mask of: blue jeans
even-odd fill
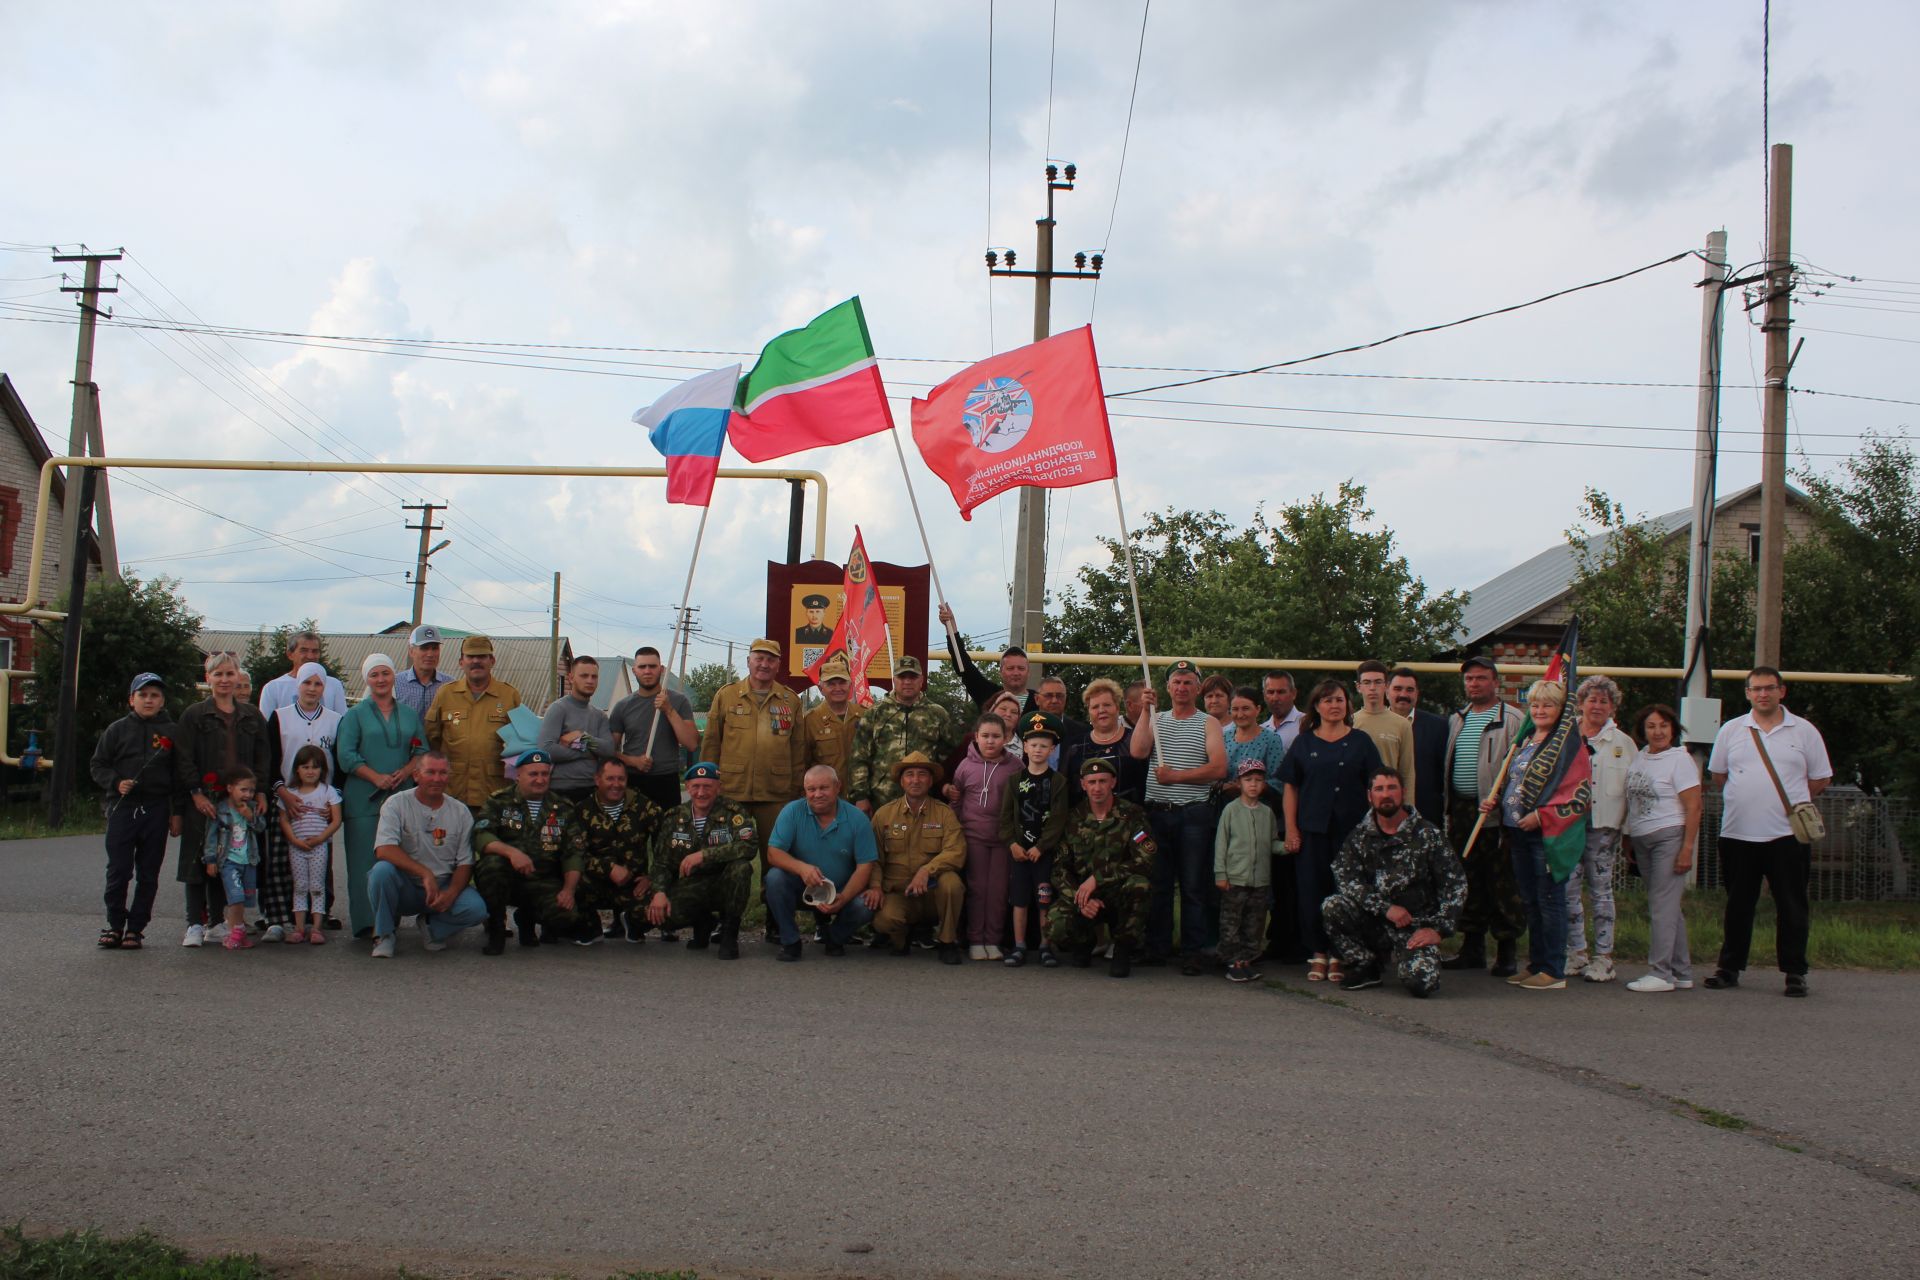
[[[1566,906],[1566,883],[1554,879],[1546,863],[1544,841],[1540,832],[1508,827],[1516,882],[1527,913],[1530,968],[1535,972],[1545,972],[1558,979],[1565,978],[1565,954],[1568,925]]]
[[[1148,809],[1148,817],[1158,851],[1152,873],[1145,948],[1151,956],[1166,957],[1173,951],[1173,906],[1176,884],[1181,902],[1179,951],[1186,956],[1204,951],[1210,931],[1206,899],[1211,880],[1214,813],[1210,803],[1202,801],[1172,809]]]
[[[239,864],[224,859],[218,864],[219,874],[227,905],[254,905],[257,900],[258,867],[253,863]]]
[[[800,941],[800,934],[795,922],[795,916],[800,907],[805,886],[800,877],[777,867],[767,870],[764,888],[768,912],[777,928],[781,945],[794,945]],[[858,928],[872,921],[873,913],[860,899],[853,899],[833,915],[818,915],[830,942],[844,944]]]
[[[376,937],[391,937],[396,931],[398,917],[406,915],[425,915],[429,936],[435,942],[444,941],[465,929],[485,922],[488,914],[485,901],[471,884],[465,886],[447,912],[428,913],[426,896],[418,879],[402,871],[392,863],[379,861],[368,871],[367,888],[373,909],[373,930]],[[438,883],[444,889],[452,879],[450,874],[439,878]]]

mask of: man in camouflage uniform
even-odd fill
[[[931,760],[944,760],[957,744],[962,731],[946,708],[925,697],[926,679],[919,659],[906,654],[895,661],[893,689],[889,698],[864,712],[856,729],[844,784],[846,797],[868,815],[903,794],[893,774],[893,766],[916,751]]]
[[[966,842],[957,814],[945,803],[929,795],[941,780],[942,766],[915,751],[893,766],[893,775],[904,794],[876,810],[870,819],[880,856],[876,883],[883,896],[872,924],[876,934],[890,939],[894,956],[910,956],[908,933],[910,926],[938,921],[938,959],[951,966],[963,963],[957,932],[966,889],[960,873],[966,859]]]
[[[614,914],[613,936],[625,936],[630,943],[642,942],[647,925],[642,914],[649,887],[648,872],[653,838],[661,812],[643,793],[628,790],[626,764],[615,755],[599,760],[595,773],[593,794],[575,806],[584,830],[586,847],[584,869],[578,895],[581,908],[592,911],[611,910]]]
[[[1376,769],[1369,787],[1370,812],[1345,840],[1333,866],[1337,892],[1323,901],[1323,916],[1329,939],[1348,971],[1341,987],[1351,991],[1379,985],[1384,964],[1391,961],[1403,986],[1415,997],[1426,997],[1438,988],[1440,972],[1439,943],[1456,928],[1467,896],[1467,879],[1456,856],[1439,828],[1405,802],[1402,778],[1395,769]]]
[[[1132,952],[1144,936],[1157,848],[1145,810],[1113,794],[1118,774],[1110,759],[1089,757],[1079,769],[1086,805],[1073,811],[1065,837],[1056,852],[1053,876],[1054,891],[1047,931],[1053,949],[1070,956],[1075,967],[1088,967],[1096,941],[1096,926],[1106,923],[1113,941],[1110,975],[1122,978],[1130,975]]]
[[[836,656],[821,666],[819,684],[824,701],[806,713],[802,723],[802,733],[806,746],[805,764],[808,768],[823,764],[833,768],[844,785],[847,780],[847,762],[863,710],[851,701],[850,669],[844,658]]]
[[[712,762],[698,762],[684,774],[689,800],[661,816],[654,840],[646,921],[667,932],[691,925],[690,950],[706,949],[717,920],[718,957],[737,960],[740,922],[751,892],[758,838],[753,817],[740,805],[721,798],[720,771]]]
[[[599,916],[580,907],[579,892],[586,852],[584,825],[571,805],[550,794],[552,763],[548,752],[535,748],[518,757],[516,782],[489,795],[474,823],[471,840],[476,856],[475,882],[488,907],[486,955],[500,955],[505,949],[505,917],[509,905],[515,909],[515,929],[522,946],[537,946],[542,939],[535,933],[536,919],[549,943],[565,938],[585,947],[600,940]]]
[[[800,794],[807,745],[800,731],[801,712],[797,694],[775,679],[783,653],[778,643],[762,637],[753,641],[746,658],[748,677],[722,687],[713,699],[701,745],[701,760],[717,766],[721,790],[728,800],[746,809],[756,823],[764,895],[767,844],[782,808]]]

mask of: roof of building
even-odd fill
[[[36,468],[41,467],[53,456],[45,439],[7,374],[0,373],[0,416],[4,416],[15,431],[28,451]],[[64,472],[56,470],[53,478],[52,489],[55,500],[64,503]]]
[[[552,696],[553,678],[549,664],[551,637],[492,637],[496,653],[495,678],[513,684],[530,710],[543,711]],[[340,672],[350,701],[356,701],[364,694],[359,665],[372,653],[383,653],[401,665],[407,661],[405,637],[388,634],[322,633],[323,653]],[[258,632],[223,630],[201,630],[195,641],[202,652],[230,651],[245,654]],[[561,636],[560,646],[562,663],[572,654],[569,638]],[[444,669],[453,673],[455,663],[445,662]]]
[[[1563,540],[1471,590],[1463,616],[1459,645],[1468,648],[1516,624],[1567,596],[1579,571],[1579,559],[1573,547]],[[1688,532],[1693,522],[1691,506],[1646,520],[1644,524],[1670,537]],[[1761,487],[1756,483],[1718,500],[1715,512],[1724,511],[1752,497]],[[1596,553],[1602,552],[1613,535],[1603,533],[1590,544]],[[1805,501],[1807,495],[1788,485],[1789,501]]]

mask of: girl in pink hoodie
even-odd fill
[[[1000,960],[1011,857],[1007,844],[998,838],[1003,794],[1024,767],[1017,755],[1007,750],[1008,730],[1003,720],[988,714],[977,722],[965,758],[957,766],[943,793],[959,815],[967,844],[966,881],[966,936],[971,960]]]

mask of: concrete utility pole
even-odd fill
[[[684,687],[687,671],[687,652],[690,645],[690,636],[698,628],[693,618],[700,610],[700,606],[688,606],[679,612],[676,622],[679,633],[678,675]]]
[[[557,570],[553,576],[553,586],[549,656],[549,680],[553,698],[557,699],[565,693],[560,667],[560,633],[561,573]]]
[[[84,263],[83,283],[77,286],[62,284],[61,292],[80,294],[78,304],[80,317],[67,452],[68,456],[87,456],[95,405],[93,386],[93,366],[96,322],[104,313],[97,305],[98,295],[116,293],[118,285],[103,287],[100,282],[102,263],[121,261],[120,253],[100,254],[91,253],[83,251],[76,254],[53,254],[54,263]],[[63,551],[70,566],[76,557],[80,536],[80,505],[70,490],[65,499]],[[68,474],[70,488],[75,477]]]
[[[1685,673],[1681,696],[1681,719],[1689,740],[1711,742],[1718,725],[1718,705],[1709,708],[1711,669],[1708,641],[1710,623],[1714,517],[1716,505],[1717,451],[1724,303],[1728,279],[1725,230],[1709,234],[1705,247],[1706,272],[1700,284],[1702,306],[1692,533],[1689,552],[1685,645],[1681,665]]]
[[[1039,651],[1044,641],[1047,525],[1046,492],[1031,486],[1020,489],[1010,620],[1009,644]],[[1075,253],[1075,271],[1054,271],[1054,193],[1073,190],[1077,174],[1076,164],[1060,167],[1050,163],[1046,165],[1047,214],[1036,222],[1036,270],[1016,270],[1016,251],[1004,250],[1006,267],[999,267],[1000,250],[988,250],[986,258],[990,276],[1031,278],[1034,282],[1034,342],[1050,336],[1051,283],[1055,279],[1099,279],[1103,264],[1103,253]]]
[[[1766,346],[1761,485],[1761,516],[1754,665],[1780,665],[1786,522],[1786,441],[1788,421],[1788,378],[1793,361],[1789,348],[1791,294],[1794,276],[1790,245],[1791,213],[1792,149],[1787,143],[1772,146],[1765,311],[1762,327]]]
[[[103,579],[119,580],[117,545],[112,518],[107,474],[103,468],[96,480],[96,496],[94,517],[97,534],[96,546],[100,560]],[[89,389],[88,447],[91,456],[106,457],[98,384],[92,384]]]
[[[403,511],[418,511],[422,513],[421,524],[405,524],[406,529],[420,531],[420,544],[414,574],[414,588],[411,626],[418,627],[423,620],[430,556],[450,545],[450,538],[429,546],[429,536],[445,527],[434,523],[435,513],[446,509],[446,504],[422,503],[418,504],[403,504]]]

